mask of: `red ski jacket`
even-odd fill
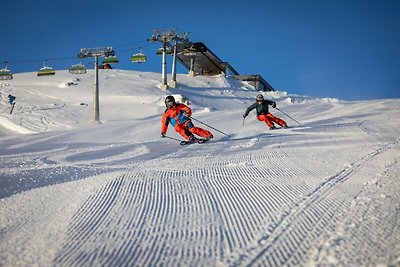
[[[166,134],[169,123],[173,126],[177,125],[178,124],[183,124],[190,120],[190,118],[185,116],[184,115],[185,111],[190,117],[192,113],[191,109],[187,106],[181,103],[176,103],[175,105],[170,108],[167,108],[164,113],[162,117],[162,126],[161,133]]]

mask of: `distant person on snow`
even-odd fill
[[[184,104],[175,102],[175,98],[172,96],[167,96],[165,100],[166,109],[162,117],[161,137],[165,137],[168,128],[169,122],[173,126],[178,133],[187,140],[195,142],[197,139],[193,134],[200,136],[207,139],[212,139],[213,137],[212,133],[199,127],[195,127],[190,119],[192,112],[190,108]]]
[[[268,126],[270,130],[275,129],[277,129],[276,128],[273,123],[274,122],[284,128],[288,128],[288,127],[285,121],[269,113],[269,109],[268,106],[270,105],[274,108],[276,108],[276,104],[274,101],[266,100],[264,98],[262,94],[258,94],[256,98],[256,102],[251,105],[248,107],[243,115],[243,118],[246,118],[250,112],[254,109],[256,109],[257,115],[257,119],[260,121],[264,121]]]

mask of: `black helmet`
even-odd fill
[[[258,94],[256,97],[256,100],[264,100],[264,98],[262,94]]]
[[[170,95],[171,96],[167,96],[165,99],[165,104],[168,108],[168,103],[172,103],[175,104],[175,98],[174,97]]]

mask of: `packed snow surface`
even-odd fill
[[[64,71],[58,71],[55,76],[37,77],[35,73],[16,74],[13,81],[0,83],[0,266],[400,266],[400,99],[348,102],[328,98],[320,99],[281,92],[263,92],[265,98],[276,101],[278,108],[300,123],[296,122],[276,109],[269,110],[275,115],[285,120],[291,128],[269,131],[264,123],[257,121],[254,110],[244,121],[242,115],[258,93],[250,85],[225,77],[190,77],[178,75],[178,88],[165,91],[159,89],[160,74],[117,70],[100,70],[100,124],[93,122],[94,71],[84,75],[71,75]],[[175,140],[160,137],[161,115],[165,109],[164,97],[171,93],[178,100],[189,104],[193,111],[194,125],[211,131],[215,138],[207,143],[182,146]],[[12,114],[7,98],[9,94],[16,96],[16,103]],[[168,137],[181,138],[170,125]]]

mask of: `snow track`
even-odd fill
[[[347,167],[337,174],[331,177],[314,190],[306,199],[290,212],[290,214],[279,223],[279,227],[269,236],[264,241],[272,240],[273,242],[270,243],[249,260],[245,265],[280,266],[284,264],[295,266],[304,262],[309,256],[306,252],[310,250],[310,244],[326,229],[333,228],[340,220],[340,215],[344,214],[351,204],[351,200],[348,196],[355,195],[354,188],[349,189],[346,183],[356,172],[375,156],[383,153],[393,145],[398,144],[398,141],[393,144],[385,145],[363,157]]]
[[[360,169],[367,169],[370,161],[394,147],[398,147],[398,141],[386,143],[348,164],[341,170],[326,176],[326,170],[322,171],[317,163],[315,169],[306,168],[302,162],[314,158],[305,150],[294,147],[283,150],[275,147],[277,143],[287,143],[287,137],[294,143],[304,135],[289,135],[261,137],[194,145],[157,160],[158,169],[150,170],[155,160],[144,162],[134,166],[135,172],[127,172],[123,175],[117,176],[88,198],[70,222],[63,248],[58,253],[53,262],[54,266],[80,266],[85,264],[107,266],[156,266],[160,265],[173,266],[176,262],[188,266],[226,265],[235,266],[293,266],[302,265],[312,260],[312,251],[317,249],[315,244],[323,235],[334,231],[352,205],[352,199],[362,191],[364,184],[352,181],[352,177],[357,176]],[[216,151],[236,150],[236,154],[220,159]],[[182,157],[184,152],[192,164],[173,159]],[[326,129],[321,129],[321,141],[325,140]],[[335,143],[330,134],[327,140]],[[238,146],[248,149],[237,151]],[[159,166],[166,166],[162,171]]]
[[[142,151],[139,145],[88,146],[80,149],[61,147],[48,151],[22,155],[27,169],[35,168],[35,159],[40,158],[50,169],[52,165],[63,164],[65,169],[87,165],[88,154],[94,154],[93,161],[104,170],[125,169],[122,173],[110,172],[106,181],[84,201],[69,221],[65,236],[51,264],[55,266],[75,266],[90,265],[113,266],[173,266],[178,262],[185,266],[280,266],[284,265],[293,266],[314,262],[356,264],[348,259],[354,256],[336,258],[330,254],[330,243],[336,250],[343,237],[334,238],[337,229],[357,224],[353,221],[347,222],[345,218],[349,211],[356,217],[361,215],[353,207],[361,202],[353,199],[364,195],[365,185],[376,173],[374,161],[381,157],[393,159],[384,169],[378,171],[383,175],[393,170],[400,159],[394,151],[399,150],[399,140],[371,145],[365,145],[372,141],[369,134],[360,135],[357,143],[363,143],[365,148],[359,149],[332,165],[329,151],[337,156],[342,148],[336,140],[349,131],[357,131],[358,127],[353,125],[354,129],[342,128],[332,132],[324,126],[313,132],[314,137],[310,138],[299,130],[292,134],[284,131],[253,137],[217,141],[199,145],[195,144],[152,159],[127,162],[136,158],[129,151]],[[398,215],[385,217],[393,223],[393,228],[379,230],[387,236],[398,231]],[[357,230],[358,240],[349,237],[355,247],[364,242],[362,230]],[[360,253],[372,253],[376,246],[370,242]],[[392,241],[379,246],[382,255],[384,250],[397,245]],[[373,212],[378,208],[365,206],[364,212]],[[371,224],[364,224],[362,229],[371,232]],[[31,145],[33,149],[41,141],[32,140]],[[374,261],[359,260],[367,265]],[[391,208],[396,210],[396,205],[392,203]],[[305,146],[296,146],[301,141]],[[11,164],[16,158],[9,158]],[[385,262],[397,260],[389,258]],[[315,150],[322,143],[326,144]],[[338,171],[340,165],[345,167]]]

